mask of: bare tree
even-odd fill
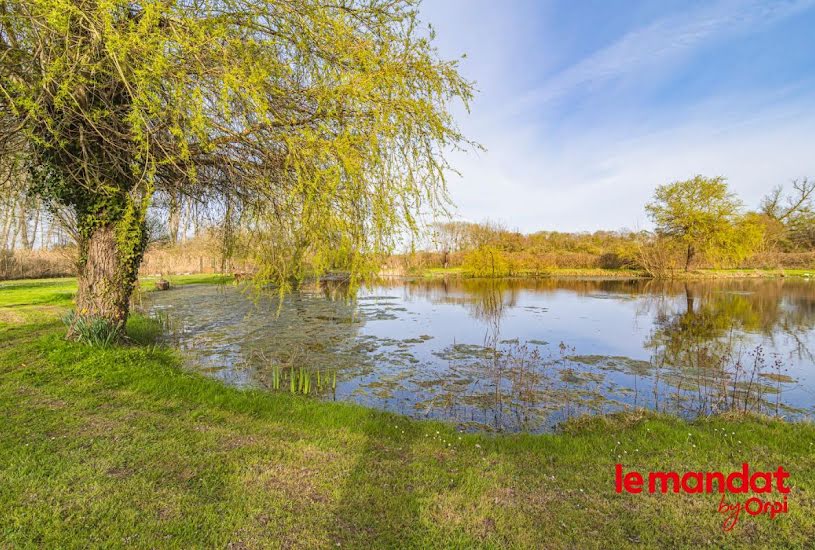
[[[786,196],[782,185],[777,186],[766,196],[762,200],[760,208],[761,212],[773,219],[784,223],[798,216],[813,214],[813,204],[812,200],[815,195],[815,181],[810,182],[807,177],[800,180],[792,180],[793,192]]]
[[[798,247],[808,249],[815,248],[815,181],[811,181],[807,178],[792,181],[792,191],[786,195],[782,186],[775,187],[762,201],[760,211],[777,224],[781,235],[789,247]]]

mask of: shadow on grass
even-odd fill
[[[417,487],[411,469],[415,461],[413,446],[419,435],[418,426],[398,417],[387,417],[384,421],[381,413],[371,411],[357,428],[365,437],[364,446],[353,469],[345,479],[342,496],[334,512],[336,521],[329,539],[344,547],[374,548],[421,547],[428,534],[421,522],[421,488]]]
[[[54,331],[63,326],[61,321],[57,319],[50,319],[50,320],[39,322],[30,322],[15,324],[0,325],[0,348],[10,347],[15,347],[35,342],[41,339],[42,333],[47,332]]]

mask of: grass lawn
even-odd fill
[[[638,413],[574,421],[558,434],[497,436],[457,433],[452,426],[408,419],[348,404],[320,402],[306,397],[237,390],[180,369],[176,352],[149,343],[156,326],[137,316],[127,326],[135,344],[102,350],[65,342],[59,316],[69,307],[74,286],[71,280],[0,282],[0,547],[327,547],[519,547],[544,548],[699,547],[810,547],[815,539],[815,426],[754,418],[712,418],[690,424],[674,418]],[[614,489],[615,463],[641,471],[738,470],[745,461],[754,469],[774,470],[783,465],[790,473],[789,513],[774,518],[742,515],[733,531],[723,532],[718,495],[656,494],[617,494]]]

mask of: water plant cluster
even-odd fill
[[[306,395],[316,393],[321,394],[325,391],[331,390],[332,394],[336,392],[337,380],[337,370],[319,369],[313,372],[309,369],[304,367],[286,366],[275,364],[270,368],[270,385],[272,390],[279,390],[288,388],[289,392],[293,394],[297,393]]]

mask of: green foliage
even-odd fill
[[[132,288],[137,278],[139,269],[148,241],[148,236],[145,224],[146,213],[149,205],[149,192],[141,200],[141,204],[137,204],[133,199],[129,197],[121,213],[121,217],[116,224],[116,243],[124,281]]]
[[[738,264],[760,249],[764,241],[767,228],[761,218],[753,213],[749,213],[736,218],[732,226],[718,235],[715,241],[715,256],[711,254],[711,259],[718,259],[731,264]]]
[[[279,390],[286,385],[285,379],[288,378],[289,393],[295,394],[298,393],[306,395],[316,393],[328,392],[336,390],[336,369],[323,372],[320,368],[313,372],[309,368],[300,367],[296,369],[293,367],[286,367],[274,364],[271,368],[271,389],[275,390]]]
[[[703,244],[713,238],[717,232],[728,229],[738,214],[741,204],[729,190],[723,177],[708,178],[696,176],[691,179],[657,187],[654,196],[654,200],[646,205],[647,212],[661,234],[679,239],[688,243]]]
[[[446,152],[469,145],[450,115],[451,103],[469,103],[474,87],[458,73],[457,62],[441,59],[433,45],[433,33],[420,24],[417,5],[410,0],[325,3],[320,0],[223,0],[214,3],[138,1],[6,0],[0,11],[0,34],[4,48],[0,63],[0,102],[4,115],[0,138],[28,157],[35,191],[45,199],[74,209],[84,241],[99,227],[115,227],[124,271],[134,271],[142,255],[146,210],[155,192],[178,193],[220,206],[234,205],[263,246],[256,248],[260,282],[287,283],[302,276],[304,261],[317,273],[342,263],[355,281],[374,272],[381,255],[392,250],[400,236],[419,230],[418,212],[443,210],[448,203],[445,184]]]
[[[680,244],[685,250],[685,267],[687,271],[697,254],[701,254],[714,262],[724,259],[736,260],[741,259],[758,249],[761,241],[761,226],[753,221],[742,218],[740,212],[742,204],[729,189],[723,177],[706,178],[700,175],[691,179],[657,187],[653,201],[646,205],[646,210],[656,227],[657,233],[663,238]]]
[[[462,266],[464,270],[469,276],[476,277],[502,277],[511,275],[513,270],[510,262],[503,252],[494,246],[489,245],[485,245],[470,252],[465,255]]]

